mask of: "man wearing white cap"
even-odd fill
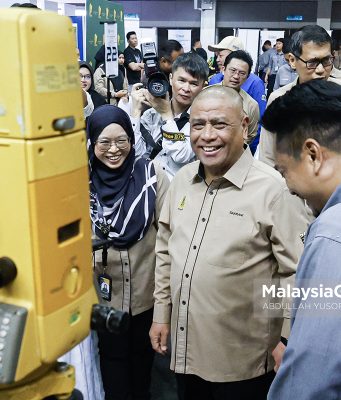
[[[224,63],[227,56],[233,51],[240,50],[244,50],[244,45],[240,38],[232,36],[227,36],[215,45],[209,45],[207,48],[217,54],[217,63],[221,71],[212,77],[209,82],[209,85],[218,84],[222,82],[224,78],[224,74],[222,70],[224,67]],[[266,99],[264,82],[256,75],[250,72],[249,78],[242,84],[241,88],[253,98],[259,104],[260,117],[262,117],[266,107]],[[251,152],[254,154],[258,145],[260,130],[260,123],[259,125],[257,135],[250,145]]]

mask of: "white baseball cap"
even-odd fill
[[[227,36],[218,43],[219,44],[213,45],[209,45],[208,48],[211,51],[216,52],[214,51],[227,50],[233,51],[240,50],[244,50],[244,46],[241,40],[237,37],[231,36]]]

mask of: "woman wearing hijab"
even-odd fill
[[[128,332],[122,335],[99,333],[99,348],[102,377],[107,400],[134,399],[145,400],[149,399],[150,375],[153,358],[153,351],[151,347],[148,333],[152,322],[155,260],[154,250],[160,210],[169,184],[165,172],[151,161],[141,158],[135,159],[134,134],[128,115],[120,108],[110,105],[105,105],[95,110],[89,118],[87,126],[90,173],[90,211],[93,233],[96,238],[110,240],[112,244],[107,253],[96,252],[94,256],[95,273],[97,277],[102,298],[101,303],[130,313],[131,318]]]
[[[109,88],[110,92],[110,104],[117,105],[120,99],[127,96],[127,92],[128,84],[125,74],[124,61],[124,55],[121,51],[118,54],[118,76],[110,79],[110,84]],[[107,82],[105,64],[106,63],[102,63],[96,70],[94,76],[94,81],[95,89],[98,93],[107,98]]]
[[[94,79],[92,67],[87,63],[84,61],[80,61],[79,64],[79,73],[81,81],[81,85],[82,89],[88,93],[91,97],[94,107],[95,108],[96,108],[102,105],[106,104],[106,102],[105,98],[98,93],[96,91],[94,87]]]

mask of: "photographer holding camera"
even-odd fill
[[[187,53],[178,57],[173,64],[172,71],[169,77],[173,93],[171,101],[166,90],[162,90],[163,95],[159,97],[153,88],[157,90],[160,86],[161,81],[152,79],[154,75],[150,75],[147,85],[148,89],[144,88],[139,84],[134,85],[131,95],[132,99],[131,120],[135,135],[135,147],[136,155],[156,160],[166,172],[170,180],[181,167],[194,160],[195,156],[190,143],[189,109],[195,97],[203,88],[209,72],[207,64],[201,57],[193,53]],[[146,111],[141,115],[145,106],[152,107]],[[151,91],[158,96],[150,94]]]

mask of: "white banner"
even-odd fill
[[[105,56],[106,76],[118,76],[118,59],[117,36],[117,23],[104,23],[104,33],[105,39],[104,37],[105,47]]]
[[[189,52],[191,49],[191,30],[174,30],[168,29],[168,40],[173,39],[178,41],[183,46],[184,50],[184,52]]]

